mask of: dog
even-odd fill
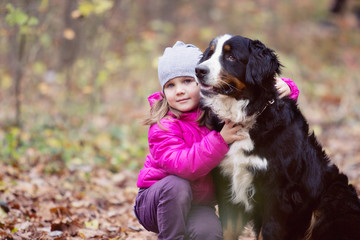
[[[340,172],[337,166],[332,163],[313,133],[309,132],[309,126],[294,100],[287,97],[279,98],[275,83],[275,77],[281,73],[282,66],[273,50],[266,47],[262,42],[237,35],[225,34],[212,40],[203,55],[196,69],[197,80],[200,85],[201,103],[206,116],[205,122],[216,130],[221,130],[221,121],[230,120],[243,126],[242,134],[248,136],[245,140],[232,143],[225,158],[213,174],[216,188],[220,219],[223,227],[224,239],[238,239],[244,226],[251,221],[257,239],[298,240],[349,240],[360,239],[360,202],[355,188],[349,183],[346,175]]]

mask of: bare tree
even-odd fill
[[[66,70],[66,84],[68,92],[70,93],[72,89],[72,83],[71,79],[72,71],[72,67],[77,57],[79,52],[80,42],[80,28],[78,20],[72,16],[73,11],[77,9],[78,5],[78,0],[66,0],[65,8],[64,13],[64,26],[63,33],[61,41],[60,54],[59,68]]]
[[[25,63],[25,56],[26,38],[26,34],[20,30],[20,27],[17,27],[15,31],[11,34],[10,38],[11,54],[11,60],[13,68],[12,69],[12,74],[14,83],[15,105],[15,126],[22,128],[21,117],[21,110],[22,94],[21,87],[22,83],[23,71]],[[25,13],[28,13],[29,9],[29,4],[30,4],[29,0],[25,0],[23,8]]]

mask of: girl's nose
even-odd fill
[[[183,94],[185,91],[183,87],[177,87],[176,92],[176,94]]]

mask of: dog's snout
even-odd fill
[[[196,75],[198,79],[203,79],[209,72],[209,68],[206,66],[202,65],[198,65],[195,69]]]

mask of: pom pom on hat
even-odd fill
[[[195,69],[202,55],[202,53],[199,48],[191,44],[186,44],[181,41],[177,41],[173,47],[167,47],[161,57],[159,57],[158,68],[158,75],[159,79],[162,89],[167,82],[175,77],[186,76],[195,78],[196,77],[195,73]]]

